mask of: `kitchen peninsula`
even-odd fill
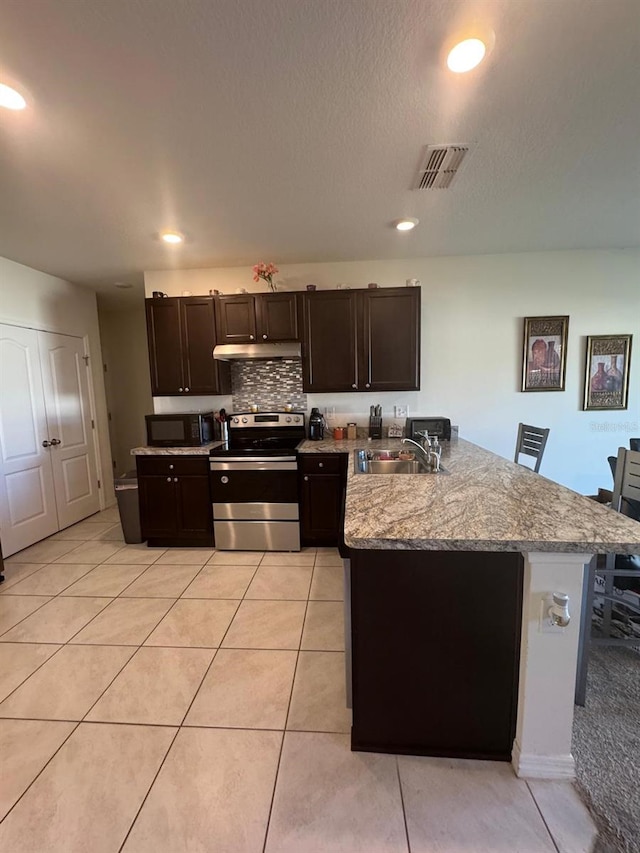
[[[511,760],[519,776],[557,778],[574,776],[571,731],[584,566],[595,552],[640,553],[640,526],[587,498],[464,440],[445,445],[442,460],[446,473],[410,475],[375,475],[355,473],[353,449],[400,446],[398,441],[366,442],[358,441],[305,443],[302,452],[349,452],[344,535],[350,554],[353,715],[352,744],[354,749]],[[545,630],[542,610],[546,594],[556,591],[568,593],[572,620],[566,629]]]

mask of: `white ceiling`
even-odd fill
[[[24,114],[0,110],[0,255],[74,281],[111,289],[117,280],[140,282],[142,270],[248,264],[264,259],[275,263],[563,249],[638,246],[640,207],[640,3],[633,0],[0,0],[0,80],[15,81],[31,102]],[[477,143],[451,190],[410,191],[424,144]],[[495,47],[487,61],[468,75],[453,75],[443,66],[442,45],[475,21],[495,31]],[[153,239],[159,229],[176,227],[187,233],[190,242],[176,251]],[[389,224],[401,215],[420,218],[415,232],[401,236]]]

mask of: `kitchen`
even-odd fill
[[[585,813],[570,785],[522,780],[544,772],[571,777],[567,677],[574,659],[582,550],[544,550],[550,534],[523,523],[513,505],[532,506],[547,526],[549,501],[563,502],[564,486],[581,498],[611,484],[606,458],[637,431],[640,401],[633,358],[627,409],[589,412],[582,408],[586,338],[595,334],[640,334],[635,199],[628,176],[634,167],[632,9],[621,1],[618,23],[574,0],[558,5],[491,3],[497,38],[477,71],[453,78],[437,57],[461,4],[399,4],[397,16],[382,4],[285,3],[216,4],[216,14],[197,1],[183,10],[159,0],[152,23],[140,5],[89,3],[72,10],[39,3],[37,28],[17,3],[7,9],[1,56],[27,69],[37,97],[19,125],[0,114],[3,149],[14,166],[3,187],[0,275],[2,324],[85,340],[79,364],[90,376],[88,437],[94,439],[97,483],[88,476],[99,512],[73,525],[57,524],[42,542],[9,557],[0,606],[22,614],[0,643],[13,664],[32,654],[24,682],[12,687],[2,720],[13,757],[29,747],[34,767],[0,829],[11,850],[29,838],[36,849],[139,849],[196,848],[216,837],[222,850],[430,850],[436,837],[470,850],[485,833],[485,849],[552,850],[561,834],[550,796],[581,822]],[[215,539],[211,476],[235,477],[230,456],[130,453],[147,442],[145,416],[207,412],[240,414],[235,435],[255,429],[259,416],[304,417],[306,433],[313,408],[326,415],[328,433],[297,456],[298,517],[258,520],[300,529],[300,546],[236,550]],[[456,715],[474,693],[465,660],[478,650],[478,673],[493,679],[488,647],[462,642],[496,623],[509,635],[499,706],[518,680],[525,693],[508,707],[496,761],[426,757],[388,730],[380,743],[381,720],[364,720],[376,674],[353,643],[355,748],[346,698],[343,602],[351,594],[352,637],[376,651],[382,693],[399,689],[393,671],[438,693],[460,732],[474,715]],[[299,323],[291,363],[260,373],[260,362],[213,360],[214,346],[245,346],[236,340],[195,342],[198,355],[160,343],[148,359],[146,306],[164,310],[183,332],[204,325],[227,338],[242,333],[270,336],[273,324]],[[448,417],[460,432],[442,451],[443,475],[358,474],[352,452],[376,448],[398,452],[407,416]],[[562,393],[521,392],[523,318],[570,316]],[[157,545],[123,543],[114,511],[113,479],[133,466],[139,462],[148,502],[166,485],[174,496],[173,508],[155,528]],[[572,625],[559,636],[518,633],[521,602],[564,586],[572,599]],[[427,145],[469,144],[464,166],[450,188],[410,190]],[[519,421],[552,429],[539,479],[511,463]],[[394,292],[420,305],[376,317],[394,320],[367,348],[364,307]],[[572,527],[572,547],[632,545],[621,527],[614,542],[604,530],[605,508],[584,510],[593,533]],[[304,314],[313,300],[326,303],[336,331],[314,357]],[[370,356],[420,371],[405,382],[358,372]],[[426,658],[417,624],[428,628],[439,650],[432,674],[421,680],[412,654]],[[347,575],[332,542],[346,481],[345,545],[354,553]],[[453,599],[446,577],[478,597],[475,612],[466,592],[458,604],[465,617],[448,625]],[[217,517],[230,543],[256,518]],[[273,291],[251,274],[259,258],[277,264]],[[382,406],[382,446],[367,442],[371,406]],[[57,432],[38,435],[39,454],[51,460],[60,449]],[[474,575],[491,574],[487,554],[504,561],[492,584],[474,589]],[[385,585],[382,561],[394,569],[408,612]],[[322,478],[321,518],[302,490]],[[598,163],[612,136],[617,151],[605,179]],[[518,755],[506,756],[503,732],[512,733],[515,706]],[[407,693],[402,700],[420,718],[426,697]],[[357,439],[333,439],[332,429],[355,423]],[[458,681],[447,677],[456,647],[462,662]],[[409,233],[396,230],[398,217],[419,220]],[[162,243],[164,230],[182,232],[182,244]],[[420,34],[429,33],[428,68],[424,67]],[[403,617],[412,649],[397,642]],[[254,500],[224,503],[251,514]],[[226,303],[236,308],[220,319],[215,310]]]

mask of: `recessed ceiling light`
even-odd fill
[[[0,106],[12,110],[22,110],[26,108],[26,101],[23,96],[19,94],[19,92],[7,85],[0,83]]]
[[[450,70],[456,73],[463,73],[471,70],[477,66],[484,58],[486,51],[486,46],[484,42],[477,38],[469,38],[456,44],[449,53],[447,59],[447,64]]]
[[[179,244],[184,242],[184,235],[178,232],[168,231],[166,232],[162,232],[160,236],[163,242],[173,245]]]
[[[397,230],[402,231],[409,231],[413,229],[420,221],[416,218],[405,218],[407,219],[402,219],[396,222],[395,226]]]

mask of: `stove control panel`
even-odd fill
[[[294,426],[304,427],[305,418],[304,414],[298,413],[268,412],[261,413],[242,413],[234,414],[229,417],[229,423],[233,429],[245,427],[252,428],[275,429]]]

